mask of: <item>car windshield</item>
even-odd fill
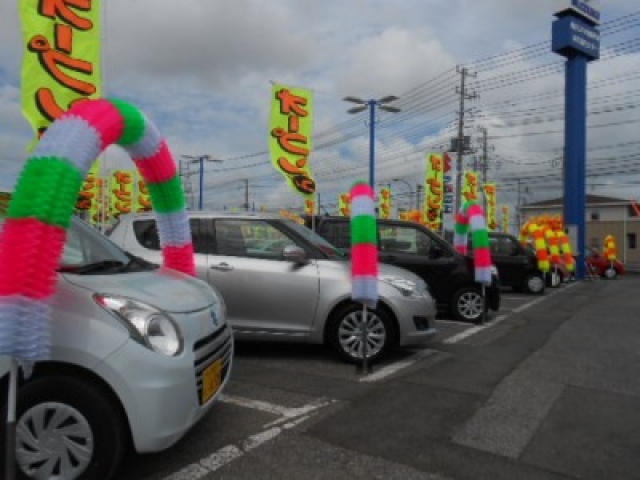
[[[349,257],[345,252],[334,246],[323,238],[310,229],[292,220],[287,220],[287,226],[303,237],[324,253],[331,259],[346,259]]]

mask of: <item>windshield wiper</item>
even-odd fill
[[[124,267],[126,265],[122,261],[114,260],[101,260],[101,261],[79,266],[71,266],[61,267],[58,271],[63,272],[78,274],[83,274],[92,273],[109,270],[111,269]]]
[[[120,272],[126,272],[132,270],[134,266],[137,266],[140,271],[149,270],[154,270],[160,267],[156,264],[148,261],[138,256],[134,255],[129,252],[125,252],[129,260],[120,270]]]

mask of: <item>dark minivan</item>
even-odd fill
[[[508,233],[496,232],[489,232],[489,240],[492,259],[498,271],[501,286],[510,287],[514,290],[535,294],[544,294],[545,286],[549,283],[544,273],[539,269],[536,254],[530,247],[523,246],[516,237]]]
[[[473,257],[462,255],[441,237],[426,227],[414,222],[388,219],[378,219],[379,257],[380,261],[398,266],[413,272],[426,281],[435,299],[440,313],[449,314],[459,321],[479,323],[484,319],[484,313],[489,310],[498,311],[500,304],[500,290],[497,275],[495,275],[492,285],[485,287],[484,293],[481,285],[475,282]],[[348,252],[351,247],[350,218],[338,216],[305,217],[305,224],[341,250]]]

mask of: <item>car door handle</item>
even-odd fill
[[[233,266],[225,262],[221,262],[221,263],[213,265],[209,268],[221,271],[229,271],[233,270]]]

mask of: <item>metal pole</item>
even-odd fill
[[[370,126],[370,154],[369,177],[369,182],[371,187],[375,189],[375,110],[376,100],[369,100]]]
[[[362,356],[362,362],[361,373],[366,374],[369,372],[368,365],[368,335],[367,308],[365,304],[363,304],[361,328]]]
[[[249,209],[249,179],[245,179],[244,181],[245,183],[245,210],[248,211]]]
[[[580,260],[585,258],[585,187],[586,169],[585,165],[586,151],[586,74],[588,59],[584,56],[579,55],[566,60],[565,109],[565,143],[564,188],[565,195],[564,208],[564,223],[575,227],[577,236],[576,241],[576,254]],[[576,279],[581,280],[585,275],[585,260],[576,262]]]
[[[454,219],[461,207],[462,171],[462,162],[464,135],[464,111],[465,89],[465,81],[467,73],[467,68],[461,68],[461,79],[459,111],[458,124],[457,152],[456,167],[456,189],[455,198]]]
[[[202,210],[203,206],[203,184],[204,170],[203,165],[204,167],[204,161],[205,157],[200,155],[199,160],[199,169],[200,167],[199,176],[199,210]]]
[[[16,360],[12,357],[10,367],[9,387],[8,394],[7,427],[6,433],[5,476],[6,480],[14,480],[15,476],[16,422],[17,379],[18,375],[18,368]]]

